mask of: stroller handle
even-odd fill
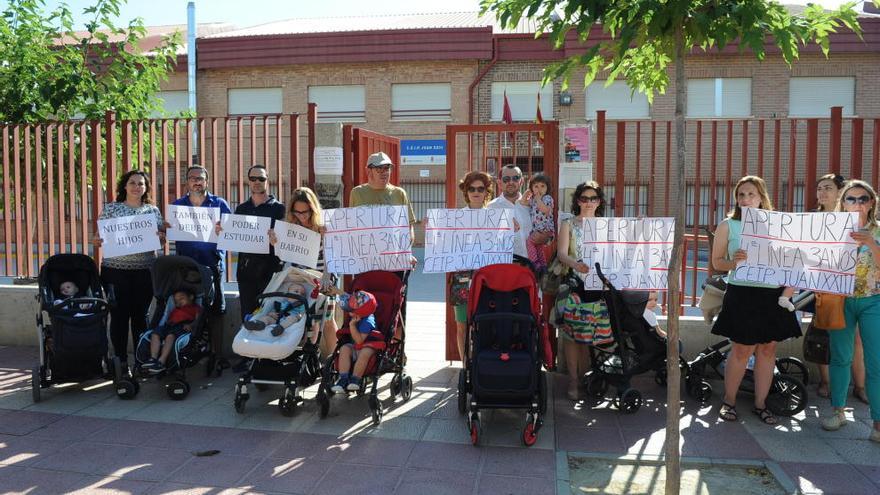
[[[599,263],[597,261],[594,265],[596,272],[597,275],[604,285],[608,286],[609,288],[613,288],[613,286],[608,280],[604,274]]]
[[[290,293],[284,292],[270,292],[268,293],[264,293],[257,296],[257,302],[260,303],[265,299],[271,297],[283,297],[297,300],[300,304],[307,305],[307,299],[303,296],[299,294]]]

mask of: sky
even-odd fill
[[[475,11],[479,9],[479,0],[268,0],[196,0],[196,22],[229,22],[240,28],[280,20],[296,18],[335,17],[440,12]],[[120,25],[135,17],[142,17],[147,25],[186,24],[186,0],[130,0],[121,8]],[[74,14],[78,29],[82,28],[86,18],[82,14],[83,9],[94,4],[96,0],[65,0]],[[827,7],[835,7],[845,2],[838,0],[812,0]],[[47,8],[57,6],[62,1],[46,0]],[[784,0],[783,3],[807,4],[806,0]],[[0,6],[5,6],[7,1],[0,1]]]

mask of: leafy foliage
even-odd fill
[[[600,71],[608,71],[607,86],[619,78],[625,79],[633,91],[644,93],[651,102],[656,91],[664,94],[669,84],[668,66],[673,60],[673,39],[677,25],[683,27],[685,54],[694,49],[719,51],[736,41],[739,52],[750,50],[760,61],[765,58],[768,38],[780,50],[784,61],[789,65],[798,58],[799,47],[809,43],[817,43],[827,57],[829,47],[829,36],[843,26],[862,36],[853,3],[844,4],[837,10],[827,11],[818,5],[809,5],[799,14],[794,15],[776,1],[762,0],[481,0],[482,13],[495,12],[503,27],[514,27],[524,16],[537,22],[536,36],[547,35],[555,49],[574,42],[583,45],[583,51],[546,67],[543,84],[561,77],[563,89],[567,87],[572,70],[586,68],[584,84],[589,85]]]
[[[102,118],[107,110],[116,111],[118,119],[141,119],[160,109],[155,95],[176,61],[176,53],[181,41],[179,33],[168,37],[148,54],[140,52],[139,44],[148,33],[142,19],[136,18],[121,28],[114,23],[125,0],[100,0],[83,11],[91,20],[87,23],[85,32],[74,32],[72,13],[65,3],[47,13],[44,0],[10,0],[0,20],[0,122],[29,123],[51,120],[67,120],[73,117],[89,119]]]

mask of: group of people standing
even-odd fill
[[[271,218],[272,228],[278,219],[324,234],[323,211],[316,195],[308,186],[294,189],[287,206],[269,192],[269,177],[265,165],[255,164],[246,171],[250,196],[232,211],[226,200],[207,191],[208,170],[197,164],[186,170],[186,194],[174,201],[172,205],[219,208],[221,214],[250,215]],[[115,354],[127,370],[129,334],[134,344],[146,329],[153,290],[150,270],[156,258],[156,252],[149,252],[101,259],[101,279],[104,284],[113,286],[117,304],[110,311],[110,334]],[[122,175],[116,183],[116,202],[106,203],[98,218],[105,219],[147,214],[155,215],[160,243],[165,244],[165,231],[170,225],[164,220],[161,210],[154,203],[149,175],[142,170],[134,169]],[[268,254],[238,253],[236,272],[242,321],[258,308],[257,296],[264,290],[273,275],[284,266],[275,254],[273,247],[277,240],[271,227],[269,232],[270,249]],[[370,156],[367,165],[368,182],[352,189],[349,206],[361,206],[378,204],[407,206],[412,224],[415,218],[405,191],[389,183],[392,160],[382,152]],[[226,252],[217,248],[217,243],[189,241],[175,241],[176,254],[188,256],[211,270],[214,276],[215,296],[210,308],[217,314],[225,314],[226,306],[222,283],[225,270]],[[335,347],[337,324],[334,317],[325,321],[323,344],[326,353]],[[323,251],[319,251],[317,271],[324,273],[322,284],[330,283],[329,274],[324,271]],[[103,243],[97,233],[92,241],[97,247]],[[215,227],[219,234],[219,223]]]

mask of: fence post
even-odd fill
[[[116,166],[116,138],[115,134],[116,128],[116,117],[113,111],[108,110],[105,114],[105,133],[107,173],[106,177],[107,189],[107,202],[114,202],[114,185],[117,173]],[[98,149],[100,149],[100,141],[98,141]]]
[[[317,103],[308,103],[308,160],[308,185],[310,188],[314,188],[315,177],[314,162],[315,137],[317,118]],[[348,170],[343,170],[343,175],[344,177]]]
[[[605,110],[597,110],[596,127],[596,136],[597,140],[596,151],[596,163],[595,180],[600,186],[604,187],[605,185],[604,177],[605,155]]]
[[[615,210],[615,216],[621,217],[625,215],[623,211],[624,207],[625,187],[626,178],[625,171],[626,139],[626,121],[618,121],[616,128],[616,159],[615,182],[615,196],[614,200]]]
[[[103,208],[102,194],[101,145],[101,130],[100,121],[94,119],[91,123],[91,138],[92,186],[93,217],[92,222],[93,232],[97,233],[97,220],[99,215]],[[99,248],[94,248],[94,258],[99,267],[101,262],[101,254]],[[107,186],[108,194],[112,196],[113,184],[112,176],[107,182]]]
[[[851,166],[849,176],[855,178],[862,178],[863,158],[863,142],[864,120],[860,118],[855,118],[851,120],[852,125],[851,132],[851,158],[850,162]]]
[[[829,165],[832,173],[839,174],[840,172],[841,145],[842,123],[842,106],[835,106],[831,108],[831,123],[829,146]]]
[[[354,162],[352,154],[353,125],[346,123],[343,127],[343,173],[342,177],[343,185],[343,206],[347,207],[349,202],[349,194],[353,186],[353,167]],[[310,162],[314,159],[310,157]],[[446,167],[449,167],[448,162]]]
[[[815,208],[816,198],[816,194],[809,194],[810,189],[816,182],[817,175],[818,145],[818,126],[819,122],[816,118],[807,120],[807,138],[806,161],[806,172],[804,192],[804,206],[806,211],[810,211]],[[790,180],[795,180],[792,176]]]
[[[293,190],[300,187],[299,152],[298,140],[299,136],[299,114],[292,114],[290,117],[290,166],[289,164],[290,170],[291,194],[292,194]],[[310,129],[309,136],[311,137],[312,133]]]

